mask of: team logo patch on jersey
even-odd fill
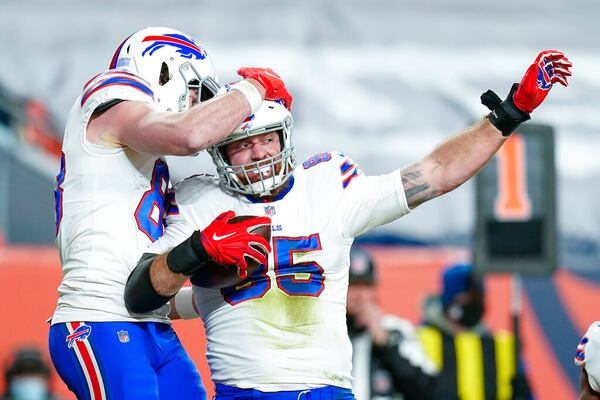
[[[266,215],[270,217],[275,215],[276,214],[276,210],[274,206],[270,205],[264,207],[265,213]]]
[[[82,341],[88,338],[91,332],[91,327],[87,325],[83,324],[82,324],[77,328],[76,328],[74,332],[66,337],[66,340],[68,348],[72,348],[74,345],[76,340],[77,341]]]
[[[152,56],[154,52],[166,46],[174,47],[178,49],[177,52],[184,58],[191,59],[193,58],[201,60],[206,58],[206,52],[201,48],[191,39],[183,35],[177,34],[166,34],[164,35],[154,35],[148,36],[143,39],[143,42],[154,42],[142,52],[142,56],[147,55]]]
[[[117,332],[117,334],[118,338],[121,343],[127,343],[131,340],[130,339],[128,332],[129,331],[121,330]]]

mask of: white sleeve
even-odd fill
[[[154,96],[150,84],[135,74],[122,70],[108,70],[99,74],[86,83],[83,89],[80,103],[83,114],[89,116],[99,106],[112,100],[129,100],[149,103],[153,103]]]
[[[355,237],[370,231],[375,228],[393,221],[410,212],[405,195],[400,172],[396,171],[386,175],[368,177],[361,173],[353,179],[350,185],[344,189],[344,193],[336,210],[336,218],[343,234],[348,237]]]
[[[169,213],[167,217],[167,225],[162,236],[156,241],[150,245],[146,251],[147,253],[162,254],[166,253],[190,237],[191,235],[196,229],[193,225],[186,220],[181,214],[177,213],[178,214]]]
[[[588,375],[588,380],[591,388],[596,392],[600,392],[600,321],[596,321],[590,325],[586,333],[581,340],[578,346],[575,361],[576,364],[584,367]]]

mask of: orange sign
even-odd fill
[[[531,202],[527,191],[526,168],[526,146],[524,138],[517,134],[513,134],[505,143],[498,153],[498,194],[495,203],[495,215],[500,220],[526,220],[530,218],[531,214]]]

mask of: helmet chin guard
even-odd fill
[[[221,186],[226,190],[248,195],[261,197],[268,196],[287,182],[296,166],[295,149],[292,143],[293,119],[288,110],[278,102],[264,101],[255,113],[246,119],[234,132],[221,142],[207,149],[216,167],[221,180]],[[278,132],[281,146],[281,151],[277,154],[259,161],[240,165],[230,165],[224,153],[225,146],[236,141],[271,132]],[[258,176],[253,181],[249,175]]]
[[[190,36],[182,32],[166,27],[148,27],[133,34],[120,45],[114,55],[109,68],[124,70],[135,74],[147,81],[151,86],[154,93],[154,101],[158,109],[164,111],[180,112],[185,111],[190,107],[190,89],[198,91],[198,101],[207,100],[215,95],[219,88],[216,72],[213,63],[204,49]]]

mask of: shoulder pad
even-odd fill
[[[176,183],[174,187],[177,202],[179,205],[195,201],[198,197],[207,195],[211,191],[215,189],[220,190],[218,177],[207,174],[197,174],[184,179]]]
[[[149,83],[135,74],[121,70],[108,70],[97,75],[88,81],[84,86],[81,98],[81,107],[83,108],[95,98],[101,97],[104,101],[113,99],[134,100],[148,102],[152,102],[154,98],[154,94]]]
[[[352,180],[356,177],[362,174],[362,172],[352,160],[339,151],[333,151],[331,152],[318,154],[306,160],[302,165],[304,170],[309,169],[318,165],[324,165],[316,169],[320,169],[326,167],[327,172],[326,175],[336,180],[341,177],[341,184],[343,189],[346,189]]]

